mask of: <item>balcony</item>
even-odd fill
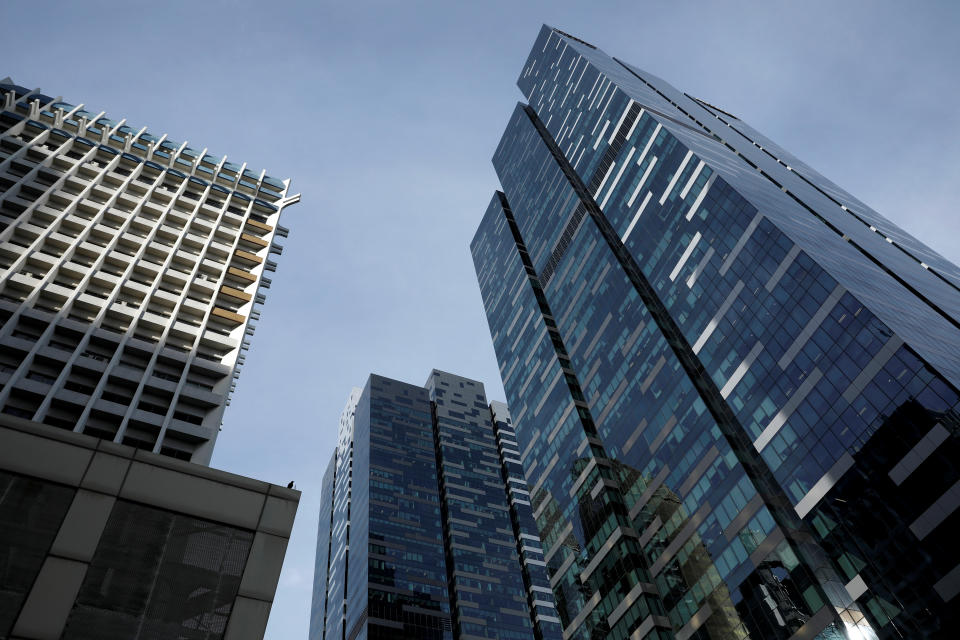
[[[251,294],[245,292],[229,286],[222,286],[220,290],[220,295],[239,301],[243,303],[249,302],[252,298]]]
[[[175,321],[171,327],[170,334],[175,338],[192,344],[201,330],[200,327],[196,326],[180,321]]]
[[[112,304],[109,309],[113,316],[123,318],[127,323],[132,322],[139,310],[138,305],[125,301],[117,301]]]
[[[223,395],[204,388],[194,383],[187,381],[182,387],[180,393],[182,397],[188,398],[202,405],[206,408],[214,408],[220,405],[223,400]]]
[[[138,324],[138,327],[142,327],[148,331],[158,333],[156,334],[162,333],[166,326],[168,321],[166,317],[151,311],[145,311],[142,316]]]
[[[34,276],[22,273],[10,274],[8,283],[16,288],[26,291],[32,291],[41,281]]]
[[[250,219],[245,220],[248,229],[258,235],[262,235],[267,234],[273,231],[274,227],[256,220]]]
[[[206,330],[201,337],[201,344],[211,348],[223,351],[227,351],[235,349],[239,344],[238,340],[220,334],[210,330]]]
[[[175,418],[170,421],[167,429],[177,434],[180,438],[189,442],[201,442],[209,440],[212,436],[211,430],[200,425],[195,425]]]
[[[260,238],[245,233],[240,235],[239,249],[248,250],[254,252],[258,251],[269,246],[269,242]]]
[[[24,234],[33,240],[40,236],[46,229],[43,227],[38,226],[29,222],[23,222],[18,225],[17,230],[22,234]]]
[[[94,215],[98,214],[105,203],[99,203],[87,198],[83,198],[78,203],[77,208],[79,211]]]
[[[54,299],[61,303],[65,303],[73,294],[75,290],[74,288],[61,285],[54,282],[50,282],[44,288],[44,292],[46,293]]]
[[[246,323],[246,317],[240,314],[218,307],[214,307],[211,312],[211,315],[224,320],[240,325]]]
[[[237,249],[233,256],[234,260],[243,266],[252,265],[258,265],[263,263],[263,258],[246,251],[239,249]]]

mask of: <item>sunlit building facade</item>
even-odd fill
[[[325,473],[321,501],[310,633],[311,640],[350,638],[430,638],[458,640],[476,638],[559,640],[561,635],[540,544],[535,531],[509,414],[502,402],[489,406],[481,382],[434,370],[423,388],[372,374],[363,390],[354,390],[341,417],[337,450]]]
[[[730,114],[563,32],[544,26],[517,82],[527,101],[517,106],[492,160],[503,189],[492,198],[471,246],[478,277],[565,638],[855,638],[952,637],[957,627],[956,596],[960,589],[960,552],[950,540],[960,534],[960,465],[956,450],[960,346],[960,269]]]
[[[263,638],[299,499],[299,491],[208,468],[225,409],[253,330],[279,247],[274,239],[287,233],[278,223],[281,210],[299,199],[287,193],[288,183],[130,124],[18,85],[7,77],[0,82],[0,637],[27,640],[118,640],[156,638],[243,640]]]
[[[0,317],[0,411],[193,462],[209,463],[225,407],[247,350],[274,263],[270,256],[282,250],[274,241],[287,233],[279,224],[280,211],[300,198],[287,192],[289,183],[162,135],[12,83],[8,77],[0,86]]]

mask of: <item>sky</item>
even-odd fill
[[[836,0],[721,2],[634,0],[630,2],[287,1],[37,2],[6,0],[0,4],[3,45],[0,76],[130,122],[290,181],[303,200],[283,213],[290,232],[255,335],[214,453],[212,466],[284,485],[292,479],[303,493],[266,636],[270,640],[307,637],[321,476],[334,447],[338,417],[352,386],[362,386],[371,372],[422,385],[433,367],[484,381],[490,400],[504,397],[468,247],[498,181],[489,161],[520,95],[515,82],[542,22],[555,26],[736,115],[949,259],[960,262],[960,72],[960,3]]]

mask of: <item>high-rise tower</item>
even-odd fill
[[[522,477],[510,417],[503,403],[488,405],[481,382],[434,370],[423,388],[372,374],[364,390],[354,390],[341,417],[337,449],[323,479],[310,635],[311,640],[347,638],[528,638],[560,640],[560,628],[544,566],[543,552],[535,532],[525,483]]]
[[[494,195],[471,246],[560,617],[567,638],[682,638],[947,637],[958,624],[955,598],[960,589],[960,553],[952,541],[960,531],[960,466],[957,455],[960,342],[960,270],[729,113],[696,98],[561,31],[544,26],[518,80],[528,103],[517,106],[493,159],[503,190]]]
[[[0,83],[0,638],[31,640],[124,640],[154,638],[244,640],[263,637],[300,495],[298,491],[208,468],[226,402],[243,357],[272,264],[280,211],[299,197],[287,195],[287,183],[128,124],[16,85],[7,78]]]
[[[0,288],[0,411],[187,460],[208,464],[229,394],[238,375],[263,295],[271,280],[264,275],[276,267],[269,256],[282,250],[273,241],[287,232],[277,223],[282,210],[300,197],[287,195],[288,183],[148,130],[21,87],[6,79],[0,86],[3,100],[0,116]]]

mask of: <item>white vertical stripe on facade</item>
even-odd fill
[[[617,165],[614,161],[610,166],[604,176],[594,195],[594,200],[598,197],[604,186],[606,182]]]
[[[721,396],[726,400],[748,371],[750,367],[763,350],[763,343],[758,341],[727,381],[721,390]]]
[[[727,257],[721,265],[719,272],[721,276],[725,275],[727,271],[739,255],[763,217],[763,213],[757,212]]]
[[[573,88],[571,84],[568,84],[567,87],[567,91],[566,91],[562,100],[559,106],[562,108],[564,105],[567,98],[571,92],[572,88]]]
[[[950,432],[938,421],[905,456],[895,465],[891,468],[888,474],[895,484],[899,486],[945,441],[950,437]]]
[[[574,168],[577,169],[580,161],[582,160],[586,147],[585,147],[580,150],[580,154],[575,164],[574,163]]]
[[[707,250],[702,258],[686,281],[687,288],[692,288],[699,277],[703,272],[707,264],[714,254],[715,250],[713,246],[710,246]]]
[[[744,287],[743,281],[738,281],[715,315],[702,332],[692,348],[696,355],[703,347],[735,300]]]
[[[669,276],[670,281],[674,281],[680,272],[701,239],[701,233],[697,231],[686,248]]]
[[[790,249],[768,281],[765,285],[765,289],[769,292],[773,290],[779,281],[789,268],[800,251],[799,245],[793,245]]]
[[[625,243],[634,228],[647,205],[652,197],[652,192],[648,192],[642,203],[622,237],[621,242]]]
[[[688,150],[679,167],[671,179],[667,187],[659,200],[660,205],[663,205],[667,198],[675,186],[680,176],[686,167],[693,154],[692,151]]]
[[[588,99],[592,96],[594,91],[596,88],[601,76],[598,74],[590,90],[586,95]]]
[[[571,127],[569,134],[571,137],[576,130],[579,120],[583,113],[582,111],[578,110],[576,118],[574,122]],[[582,140],[582,135],[581,138]]]
[[[607,77],[603,77],[603,81],[598,89],[596,94],[587,109],[593,110],[595,104],[599,105],[603,100],[606,94],[610,87]]]
[[[960,481],[957,481],[944,493],[910,525],[910,530],[922,541],[960,507]]]
[[[593,146],[593,150],[597,149],[601,141],[603,140],[604,134],[609,126],[610,122],[611,121],[607,120],[604,125]]]
[[[630,110],[634,103],[634,100],[630,99],[627,104],[621,116],[616,125],[611,132],[610,136],[608,140],[608,144],[612,144],[616,135],[623,123]]]
[[[658,134],[662,128],[662,126],[659,122],[651,134],[641,154],[637,160],[637,165],[641,166],[647,154],[656,140]]]
[[[585,63],[576,83],[574,87],[574,92],[578,91],[580,83],[589,65]],[[582,58],[578,58],[578,62]]]
[[[705,165],[704,161],[701,160],[688,180],[680,194],[680,199],[682,200],[686,198],[690,190],[700,174]]]
[[[629,140],[633,134],[636,128],[641,121],[645,112],[645,109],[641,108],[637,116],[634,120],[631,126],[626,135],[626,139]]]
[[[571,110],[567,110],[567,112],[560,126],[559,131],[558,141],[564,137],[564,128],[569,117],[572,112]]]
[[[850,454],[845,452],[829,470],[819,479],[803,498],[799,501],[795,507],[795,511],[800,518],[804,518],[854,464],[854,460]]]
[[[648,178],[652,172],[658,160],[657,156],[653,156],[645,171],[633,192],[627,203],[628,206],[632,206],[637,196],[645,184]]]
[[[896,335],[892,335],[884,345],[850,384],[842,395],[843,399],[848,403],[852,403],[863,390],[867,386],[886,364],[899,348],[903,345],[903,341]]]
[[[785,352],[778,362],[778,366],[782,369],[786,369],[799,352],[807,343],[836,305],[842,297],[846,290],[838,284],[803,328],[799,334]]]
[[[613,99],[619,91],[619,87],[618,87],[611,82],[610,86],[613,87],[613,91],[611,91],[608,98],[606,102],[600,112],[606,112],[609,106]]]
[[[696,199],[685,217],[686,221],[690,221],[697,212],[714,181],[717,175],[715,171],[710,176],[698,195]]]
[[[823,376],[819,368],[814,368],[812,372],[807,376],[786,402],[784,406],[772,419],[754,442],[754,446],[759,453],[763,450],[780,430],[800,404],[804,401],[809,393]]]
[[[625,170],[629,165],[630,161],[636,150],[636,148],[631,148],[619,171],[610,185],[605,197],[600,205],[601,210],[605,207],[611,196],[615,188],[622,176]]]
[[[867,585],[860,574],[858,574],[853,578],[844,587],[852,600],[858,600],[868,589]]]
[[[960,593],[960,563],[951,570],[933,585],[934,588],[940,596],[945,602],[949,602]]]

